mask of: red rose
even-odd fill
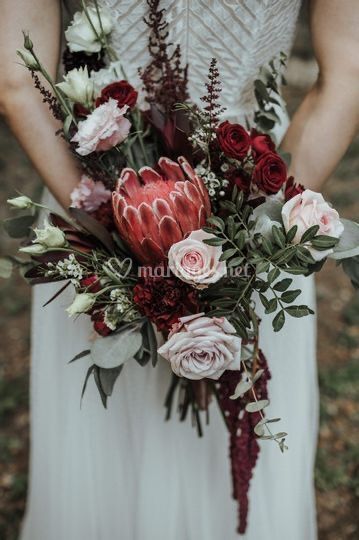
[[[131,109],[136,104],[138,93],[127,81],[123,80],[116,82],[112,83],[102,89],[101,94],[96,100],[96,107],[106,102],[111,98],[115,99],[118,103],[118,106],[121,107],[127,104]]]
[[[95,293],[99,291],[101,289],[101,285],[98,276],[94,275],[92,275],[85,278],[81,279],[80,283],[81,287],[85,288],[89,292]]]
[[[105,324],[104,319],[104,312],[102,311],[98,311],[94,313],[93,313],[91,317],[91,319],[93,322],[93,327],[96,332],[103,337],[107,336],[111,333],[111,329]]]
[[[245,171],[236,169],[229,174],[225,176],[229,180],[231,188],[235,185],[237,186],[239,190],[248,193],[250,189],[251,178],[250,177]]]
[[[257,160],[262,154],[269,152],[275,152],[275,145],[270,136],[266,134],[259,133],[255,130],[252,130],[251,135],[251,145],[253,153]]]
[[[260,157],[255,166],[252,179],[255,184],[263,191],[268,194],[273,194],[277,193],[286,180],[287,176],[287,170],[285,162],[281,159],[279,155],[273,152],[267,152]]]
[[[290,177],[289,177],[286,183],[285,190],[285,201],[287,201],[297,195],[301,193],[305,190],[305,187],[301,184],[296,184],[294,181],[294,177],[292,176]]]
[[[178,318],[192,312],[197,311],[197,293],[191,287],[175,277],[159,277],[143,277],[134,288],[134,295],[133,300],[138,306],[141,312],[148,317],[151,321],[155,323],[159,331],[169,330],[174,323],[178,321]]]
[[[216,131],[217,134],[217,138],[220,148],[226,156],[236,159],[241,159],[246,156],[250,145],[250,137],[246,130],[240,124],[233,124],[228,121],[225,121],[219,125]]]

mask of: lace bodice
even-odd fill
[[[183,61],[189,63],[189,90],[192,100],[197,101],[204,93],[204,85],[211,57],[217,57],[221,78],[223,83],[222,102],[227,109],[226,114],[230,116],[252,109],[253,99],[253,81],[260,67],[281,51],[288,53],[292,43],[296,21],[301,0],[162,0],[161,5],[167,9],[167,18],[169,25],[169,37],[172,42],[181,45]],[[136,68],[147,65],[148,60],[147,44],[148,30],[143,20],[148,8],[146,0],[101,0],[102,4],[110,8],[116,23],[112,41],[124,65],[129,79],[140,85]]]

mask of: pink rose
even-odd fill
[[[208,245],[203,242],[204,239],[214,238],[214,235],[205,232],[200,229],[192,232],[187,238],[172,245],[168,253],[169,267],[173,274],[183,281],[199,289],[208,287],[208,285],[216,282],[226,274],[226,263],[219,260],[222,254],[222,247],[212,246]]]
[[[77,187],[71,192],[71,206],[84,209],[87,212],[94,212],[103,204],[110,200],[112,192],[106,189],[104,185],[101,181],[96,181],[96,182],[86,175],[82,175],[81,180]]]
[[[71,140],[78,143],[77,153],[84,156],[96,151],[96,152],[109,150],[127,138],[132,123],[124,116],[128,109],[127,104],[119,109],[117,101],[111,98],[105,103],[96,108],[85,120],[79,122],[77,132]]]
[[[315,225],[319,226],[318,234],[331,236],[337,238],[341,237],[344,227],[339,218],[339,213],[326,202],[321,194],[306,189],[286,202],[282,208],[282,218],[285,229],[287,233],[295,224],[298,228],[292,243],[298,244],[306,230]],[[320,251],[310,246],[306,246],[316,261],[320,261],[334,251],[331,249]]]
[[[195,380],[206,378],[217,380],[227,370],[239,370],[241,365],[241,338],[236,335],[235,329],[226,318],[207,317],[202,313],[180,318],[178,323],[173,326],[168,341],[157,350],[170,363],[172,370],[177,376]]]

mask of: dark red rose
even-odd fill
[[[115,99],[118,103],[118,106],[121,107],[127,104],[131,109],[136,104],[138,93],[127,81],[123,80],[116,82],[112,83],[102,89],[101,94],[96,100],[96,107],[106,102],[111,98]]]
[[[294,181],[294,177],[290,176],[292,177],[289,177],[286,183],[285,190],[285,201],[287,201],[297,195],[301,193],[305,190],[305,187],[301,184],[296,184]]]
[[[252,130],[251,135],[251,145],[254,156],[257,160],[262,154],[269,152],[275,152],[275,145],[270,136],[266,134],[259,133],[255,130]]]
[[[229,180],[231,188],[233,188],[235,184],[236,185],[240,191],[247,193],[249,192],[250,188],[251,179],[249,175],[243,171],[241,170],[236,169],[230,173],[226,178]]]
[[[253,173],[252,180],[258,187],[261,190],[268,194],[273,194],[277,193],[286,180],[287,176],[287,168],[285,162],[281,159],[279,155],[273,152],[267,152],[260,157],[255,166]]]
[[[178,321],[179,317],[186,315],[197,310],[197,293],[191,287],[175,277],[164,277],[143,277],[134,288],[134,301],[138,306],[140,311],[156,324],[158,331],[169,330],[174,323]]]
[[[111,333],[111,329],[105,324],[104,319],[104,312],[102,311],[96,311],[91,315],[91,319],[93,322],[93,327],[96,332],[103,337],[107,336]]]
[[[99,291],[101,289],[101,285],[98,276],[94,275],[92,275],[82,279],[81,278],[80,285],[89,292],[95,293]]]
[[[221,149],[227,157],[231,157],[239,160],[245,157],[248,151],[250,144],[250,137],[245,128],[238,124],[233,124],[228,121],[225,121],[220,124],[216,130],[218,143]]]

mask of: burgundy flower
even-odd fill
[[[285,201],[287,201],[297,195],[303,192],[305,188],[302,184],[296,184],[293,176],[292,176],[288,178],[288,179],[285,186]]]
[[[146,264],[161,262],[166,258],[168,251],[173,244],[181,240],[187,233],[201,228],[210,214],[210,204],[207,191],[202,181],[195,173],[185,158],[179,157],[177,163],[167,158],[161,157],[158,163],[160,174],[149,167],[143,167],[139,172],[139,177],[133,169],[125,168],[122,172],[117,184],[117,188],[113,195],[113,206],[115,223],[120,236],[128,245],[137,259]]]
[[[273,152],[268,152],[261,155],[254,168],[252,180],[258,187],[261,190],[268,194],[274,194],[278,192],[286,180],[287,176],[287,168],[285,162],[281,159],[279,155]]]
[[[112,205],[111,201],[105,202],[107,203],[102,203],[96,211],[90,212],[91,217],[92,217],[98,221],[110,232],[114,230],[115,228]]]
[[[91,315],[91,319],[93,322],[93,327],[96,332],[103,337],[107,336],[111,333],[111,329],[105,324],[104,319],[104,311],[96,311]]]
[[[234,171],[229,172],[229,174],[225,176],[229,180],[231,188],[232,188],[236,185],[240,191],[247,193],[249,192],[250,188],[251,179],[249,175],[245,171],[237,169],[232,170]]]
[[[90,275],[90,276],[84,278],[80,281],[80,285],[89,292],[95,293],[99,291],[101,288],[100,282],[98,276],[94,275]]]
[[[188,285],[175,277],[168,277],[163,276],[159,277],[143,277],[134,288],[134,301],[138,306],[140,311],[152,321],[155,323],[159,331],[169,330],[174,323],[181,317],[189,313],[196,312],[198,307],[197,298],[197,293]]]
[[[239,124],[233,124],[228,121],[225,121],[220,124],[216,130],[218,143],[221,149],[227,157],[231,157],[239,160],[245,157],[248,151],[250,144],[250,136],[243,126]]]
[[[258,133],[254,128],[251,132],[251,145],[254,156],[257,160],[262,154],[269,152],[275,152],[275,145],[270,136],[266,134]]]
[[[118,107],[122,107],[127,104],[131,108],[135,106],[137,99],[138,93],[127,81],[123,80],[122,81],[114,82],[108,85],[102,89],[101,94],[96,100],[96,107],[106,102],[111,98],[115,99],[118,103]]]

